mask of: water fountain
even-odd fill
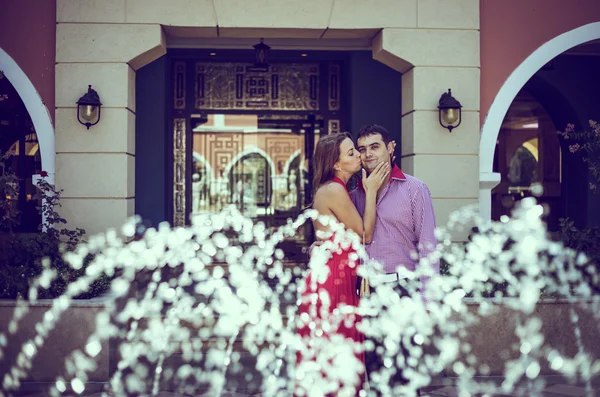
[[[321,354],[332,356],[332,364],[296,367],[296,351],[306,348],[306,341],[297,335],[297,288],[305,274],[301,268],[286,266],[279,244],[318,214],[309,211],[274,232],[229,208],[218,214],[197,215],[190,227],[169,229],[168,224],[144,231],[134,218],[119,230],[92,237],[65,258],[76,269],[91,257],[85,275],[70,285],[64,295],[56,299],[35,327],[36,334],[20,346],[18,354],[7,355],[11,336],[19,332],[19,325],[31,305],[36,303],[37,288],[47,286],[55,274],[47,267],[30,292],[28,301],[20,301],[5,334],[0,334],[0,357],[10,361],[11,370],[2,375],[0,397],[16,395],[41,347],[74,298],[103,273],[113,278],[108,305],[97,315],[95,329],[83,348],[71,352],[65,360],[65,370],[47,389],[52,396],[89,393],[89,374],[98,368],[98,359],[109,344],[113,347],[110,379],[103,387],[105,396],[151,395],[165,390],[181,395],[220,395],[234,390],[242,395],[291,396],[302,381],[309,396],[317,396],[332,382],[343,388],[362,367],[353,360],[354,352],[371,346],[356,346],[331,339],[321,345]],[[453,244],[449,232],[440,231],[440,248],[434,255],[448,263],[448,273],[431,280],[427,304],[420,299],[416,287],[420,273],[404,285],[415,299],[400,298],[386,285],[379,287],[378,294],[362,300],[356,314],[364,317],[362,329],[366,335],[381,339],[386,347],[386,368],[370,380],[369,386],[395,396],[402,391],[390,389],[388,379],[400,367],[410,382],[403,390],[426,387],[445,370],[465,396],[477,393],[538,396],[545,384],[540,374],[550,370],[567,378],[586,383],[591,394],[591,381],[600,371],[600,357],[585,338],[598,332],[600,300],[589,286],[600,285],[595,268],[585,258],[548,239],[542,219],[543,208],[527,198],[511,218],[492,224],[477,220],[471,211],[455,213],[447,229],[469,228],[474,221],[479,230],[467,244]],[[561,342],[548,339],[539,307],[545,296],[561,297],[573,326],[571,355]],[[493,363],[482,352],[485,348],[478,339],[498,317],[513,335],[502,356]],[[309,265],[313,272],[324,274],[326,254],[318,248]],[[501,375],[501,383],[481,379],[479,375]],[[399,350],[400,344],[411,354],[405,362]],[[593,320],[591,328],[579,326],[583,319]],[[337,235],[344,235],[339,225],[331,221]],[[358,255],[368,262],[358,244]],[[367,266],[359,270],[368,276]]]

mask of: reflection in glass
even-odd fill
[[[501,174],[501,181],[492,191],[492,218],[498,220],[504,215],[509,215],[514,206],[522,199],[533,195],[537,197],[539,201],[550,209],[546,218],[550,230],[556,230],[558,226],[558,221],[564,210],[562,198],[562,153],[555,126],[551,117],[539,100],[525,89],[522,89],[511,104],[503,121],[497,142],[494,163],[494,171]]]
[[[271,174],[267,158],[258,153],[250,153],[237,161],[230,171],[229,180],[229,187],[230,197],[229,202],[234,203],[246,215],[252,217],[272,213],[271,202]]]
[[[533,182],[537,180],[537,161],[533,153],[523,145],[516,149],[509,163],[509,171],[507,176],[511,186],[529,187]]]
[[[191,209],[192,214],[211,212],[217,212],[230,205],[234,205],[244,214],[256,220],[265,222],[268,227],[274,227],[286,223],[288,218],[296,218],[302,211],[308,179],[305,151],[305,130],[301,120],[259,119],[258,115],[240,114],[209,114],[193,127],[193,135],[191,188],[192,192]],[[305,232],[301,231],[297,238],[302,239]],[[315,136],[316,141],[320,131],[316,129]]]

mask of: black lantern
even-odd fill
[[[448,93],[443,93],[440,98],[438,107],[439,111],[439,121],[442,126],[452,132],[452,130],[460,125],[461,121],[461,110],[462,106],[459,101],[454,98],[451,93],[451,89],[448,89]]]
[[[265,44],[264,45],[264,41],[261,37],[260,42],[260,43],[253,46],[255,50],[255,66],[258,67],[267,67],[268,65],[268,59],[267,61],[268,51],[269,51],[271,47]]]
[[[97,92],[91,88],[91,84],[88,87],[88,92],[80,98],[77,102],[78,107],[77,110],[77,115],[79,123],[86,126],[89,131],[90,127],[95,125],[99,122],[102,103],[100,101],[99,96]]]

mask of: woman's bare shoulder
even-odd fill
[[[328,213],[333,210],[336,205],[343,201],[345,197],[348,197],[348,194],[345,188],[341,184],[334,182],[329,182],[319,187],[315,193],[314,199],[314,203],[313,208],[318,209],[322,213]]]
[[[339,183],[333,182],[327,182],[319,187],[315,193],[315,200],[319,195],[320,197],[333,195],[336,196],[340,194],[347,194],[346,188]]]

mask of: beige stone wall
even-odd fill
[[[479,192],[478,156],[480,119],[479,1],[454,1],[418,0],[416,24],[408,29],[390,27],[382,30],[373,40],[373,54],[375,58],[403,73],[402,84],[402,166],[405,171],[418,177],[428,185],[432,194],[438,225],[445,225],[451,212],[464,206],[477,203]],[[463,104],[461,125],[451,133],[439,125],[437,107],[440,96],[450,88],[454,97]],[[453,234],[455,240],[463,240],[468,230]]]
[[[348,38],[373,37],[373,57],[403,73],[403,107],[397,111],[403,126],[402,164],[405,170],[426,182],[432,191],[439,224],[445,224],[450,211],[478,200],[479,85],[479,0],[265,0],[57,0],[56,97],[56,117],[57,185],[65,189],[64,212],[74,224],[94,233],[119,224],[133,212],[134,188],[135,70],[166,53],[165,34],[196,37]],[[85,91],[90,83],[99,93],[104,104],[102,122],[88,131],[73,120],[75,102]],[[437,123],[437,100],[449,87],[463,106],[463,124],[450,134]]]
[[[164,54],[166,50],[164,35],[161,26],[157,24],[124,24],[124,17],[124,1],[58,1],[57,7],[56,90],[55,136],[56,154],[56,184],[59,189],[64,189],[61,212],[71,225],[84,228],[88,233],[95,233],[120,225],[130,216],[134,215],[135,99],[135,69]],[[100,123],[88,130],[76,121],[76,102],[90,84],[99,94],[103,104]]]

